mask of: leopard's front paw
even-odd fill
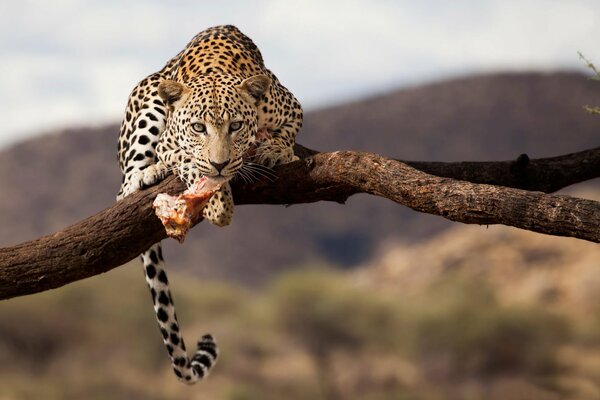
[[[144,188],[151,186],[163,180],[167,176],[168,172],[168,168],[161,162],[151,165],[142,171],[140,171],[141,175],[139,178],[141,183],[141,187]]]
[[[169,172],[165,165],[161,163],[157,163],[149,166],[143,170],[133,171],[126,177],[121,187],[121,189],[117,197],[118,201],[133,193],[155,184],[163,180]]]
[[[292,147],[282,147],[268,142],[260,145],[257,149],[255,159],[260,164],[271,168],[277,165],[285,164],[299,159],[294,153]]]

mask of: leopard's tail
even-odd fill
[[[175,375],[184,383],[193,384],[207,376],[211,368],[216,362],[218,355],[218,350],[212,335],[204,335],[198,343],[196,351],[191,360],[188,356],[178,322],[172,297],[169,287],[168,279],[164,267],[164,261],[160,244],[155,244],[147,251],[141,255],[146,280],[150,289],[158,324],[163,337],[163,341],[168,352]]]

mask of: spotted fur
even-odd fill
[[[119,165],[123,173],[123,181],[118,199],[158,182],[171,172],[175,173],[189,186],[203,176],[222,183],[222,188],[210,201],[203,216],[215,225],[224,226],[230,224],[233,211],[233,200],[228,182],[237,175],[247,177],[248,171],[267,168],[294,160],[293,147],[296,135],[302,124],[302,108],[297,100],[264,65],[261,53],[252,41],[233,26],[218,26],[206,30],[195,36],[189,44],[162,69],[141,81],[131,93],[121,128],[118,150]],[[189,359],[180,330],[166,273],[160,244],[155,244],[141,256],[148,285],[150,289],[159,327],[175,373],[182,382],[194,383],[206,376],[217,359],[218,351],[212,336],[206,335],[199,341],[194,355]]]

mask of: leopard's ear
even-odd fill
[[[250,96],[250,100],[252,100],[255,104],[259,101],[269,88],[271,83],[271,79],[267,75],[263,74],[258,74],[246,79],[237,87],[240,92],[244,95]]]
[[[172,80],[165,80],[160,83],[158,87],[158,91],[159,95],[166,105],[171,109],[180,104],[187,98],[187,95],[191,90],[182,84]]]

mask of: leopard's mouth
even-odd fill
[[[233,175],[228,176],[220,175],[222,174],[219,174],[215,175],[211,175],[213,176],[205,175],[205,176],[209,182],[216,184],[223,184],[227,182],[233,178]]]

